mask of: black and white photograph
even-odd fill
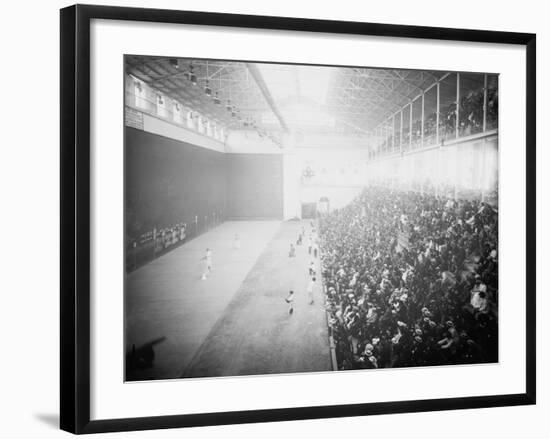
[[[550,101],[548,3],[532,0],[516,3],[493,0],[360,2],[349,0],[330,2],[231,0],[93,0],[85,3],[29,1],[8,3],[3,10],[2,169],[2,377],[2,437],[52,439],[78,435],[167,439],[336,439],[342,436],[418,439],[517,438],[548,430],[550,382],[544,375],[550,360],[550,319],[546,318],[550,235],[550,158],[546,100]]]
[[[259,61],[128,54],[124,55],[124,377],[126,382],[158,380],[371,370],[425,367],[450,367],[499,362],[499,72],[443,71],[365,66],[294,64]]]

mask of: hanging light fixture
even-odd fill
[[[193,65],[190,65],[190,81],[191,81],[193,85],[197,85],[197,78],[193,70]]]
[[[169,60],[170,64],[171,65],[177,69],[179,69],[179,60],[175,58],[172,58]]]
[[[212,90],[209,86],[209,81],[207,78],[204,91],[207,96],[211,96],[212,94]]]
[[[230,100],[227,100],[227,103],[226,108],[229,113],[232,109],[231,102]]]
[[[220,105],[221,103],[221,101],[220,101],[218,92],[216,92],[214,98],[214,102],[216,105]]]

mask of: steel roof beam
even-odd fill
[[[265,82],[261,73],[258,68],[255,64],[247,63],[246,65],[250,73],[254,79],[259,88],[262,93],[265,100],[278,120],[282,128],[286,132],[290,131],[287,124],[279,110]]]

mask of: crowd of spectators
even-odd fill
[[[479,133],[483,131],[483,113],[484,91],[481,89],[476,91],[471,91],[461,97],[459,108],[459,137]],[[443,111],[440,117],[440,127],[441,137],[445,139],[456,137],[456,102],[453,102]],[[488,129],[496,127],[498,119],[498,90],[490,87],[487,91],[487,106],[486,123]]]
[[[320,235],[322,266],[330,330],[334,340],[339,369],[385,368],[493,362],[498,361],[498,213],[495,208],[480,201],[455,200],[412,192],[396,191],[383,187],[369,187],[348,206],[320,218]]]
[[[168,227],[150,230],[136,237],[127,237],[126,242],[126,267],[127,271],[131,271],[144,263],[149,261],[178,245],[182,244],[187,239],[187,223],[181,222]]]
[[[476,91],[471,91],[460,98],[459,110],[459,137],[475,134],[483,131],[483,111],[484,91],[481,89]],[[442,108],[439,117],[439,137],[443,140],[456,138],[456,101]],[[409,149],[409,142],[412,149],[419,147],[422,139],[422,119],[417,119],[413,121],[411,129],[405,127],[402,134],[403,150]],[[487,91],[487,106],[486,121],[487,129],[495,128],[498,123],[498,90],[490,87]],[[424,125],[424,145],[435,144],[437,122],[437,113],[425,114]],[[399,146],[401,139],[399,131],[386,137],[380,146],[380,151],[391,151]],[[395,134],[395,144],[393,139]]]

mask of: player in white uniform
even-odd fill
[[[309,271],[309,275],[310,277],[314,277],[316,274],[316,269],[314,261],[311,261],[308,269]]]
[[[209,275],[212,271],[212,250],[208,248],[207,247],[205,256],[200,260],[205,260],[205,268],[202,275],[201,280],[206,280],[208,273]]]
[[[233,247],[235,250],[240,249],[241,245],[240,236],[237,234],[236,233],[234,237]]]
[[[290,294],[285,298],[285,300],[289,305],[288,312],[291,316],[293,313],[294,292],[292,290],[288,293]]]
[[[307,292],[308,300],[310,305],[314,303],[314,291],[316,283],[316,278],[314,277],[312,277],[308,284],[307,288]]]

